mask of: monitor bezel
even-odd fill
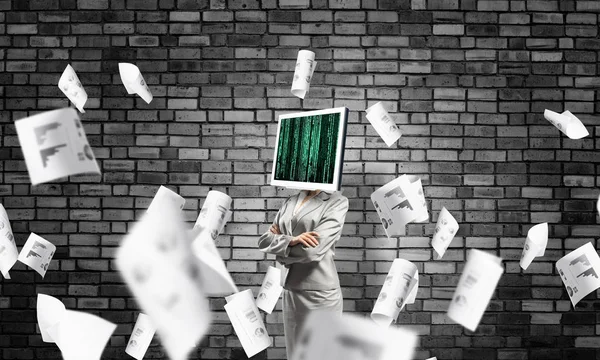
[[[277,130],[271,175],[271,180],[270,185],[275,186],[279,186],[292,189],[311,190],[319,190],[332,192],[341,190],[342,171],[344,156],[348,112],[348,108],[344,107],[333,108],[303,112],[299,112],[279,115],[277,126]],[[317,183],[301,182],[285,180],[276,180],[274,176],[276,168],[276,163],[278,151],[278,145],[280,137],[281,121],[286,119],[319,115],[333,114],[331,113],[340,113],[340,124],[338,128],[338,139],[337,143],[333,182],[331,184],[323,183]]]

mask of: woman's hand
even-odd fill
[[[300,244],[307,247],[314,247],[318,246],[319,242],[318,243],[317,237],[320,235],[316,232],[312,231],[310,232],[306,232],[299,235],[293,238],[290,242],[289,246],[294,246]]]
[[[281,234],[281,233],[277,224],[272,224],[270,228],[269,229],[270,232],[277,235]]]

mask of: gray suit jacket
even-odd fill
[[[348,199],[339,192],[329,194],[321,191],[318,195],[308,200],[295,216],[293,214],[299,195],[292,196],[286,200],[274,219],[274,223],[279,227],[281,234],[274,234],[268,231],[261,236],[258,242],[259,250],[276,255],[276,261],[285,266],[284,273],[284,287],[288,289],[311,290],[328,290],[340,287],[339,280],[334,261],[335,243],[339,240],[348,208]],[[303,247],[303,245],[289,246],[290,241],[296,236],[308,231],[315,231],[319,234],[317,247]]]

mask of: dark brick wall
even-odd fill
[[[239,287],[257,289],[270,262],[256,248],[257,235],[266,230],[283,198],[291,192],[267,185],[278,113],[341,106],[350,108],[343,186],[351,205],[337,256],[347,312],[369,313],[393,258],[400,256],[415,262],[421,274],[418,300],[400,315],[399,322],[421,332],[419,360],[434,355],[441,359],[600,359],[600,302],[593,293],[573,311],[553,263],[567,252],[600,236],[595,204],[600,180],[598,87],[600,83],[598,24],[600,1],[352,0],[173,0],[0,0],[0,200],[8,210],[19,247],[32,230],[59,246],[46,279],[18,264],[11,280],[0,282],[0,359],[59,359],[55,345],[43,343],[36,330],[35,295],[40,292],[60,297],[69,308],[93,312],[120,324],[105,354],[106,359],[127,359],[124,348],[137,314],[136,304],[114,270],[113,253],[130,224],[143,213],[160,184],[171,186],[187,199],[185,214],[189,221],[195,220],[203,198],[210,189],[224,190],[234,198],[235,215],[218,244]],[[73,64],[89,95],[84,125],[103,172],[101,176],[78,176],[66,181],[31,188],[12,122],[33,112],[69,106],[56,84],[67,63]],[[497,253],[505,259],[506,272],[476,334],[451,323],[444,314],[464,264],[466,250],[474,247]],[[423,180],[433,222],[408,225],[406,237],[387,240],[369,198],[373,190],[403,173],[419,174]],[[236,359],[245,357],[223,310],[224,299],[212,300],[216,321],[193,358]],[[442,261],[433,261],[429,242],[438,212],[445,205],[462,225],[458,235]],[[384,101],[405,135],[388,149],[365,119],[363,110],[376,101]],[[318,63],[310,93],[304,101],[289,94],[296,55],[301,47],[315,50]],[[528,228],[544,220],[550,223],[550,239],[546,256],[538,259],[523,273],[517,263]],[[119,61],[137,63],[155,96],[150,106],[137,97],[127,95],[117,76]],[[582,140],[569,140],[542,118],[543,109],[570,110],[586,124],[591,136]],[[285,355],[281,311],[265,317],[276,345],[257,359],[281,359]],[[152,347],[149,358],[165,358],[159,346]]]

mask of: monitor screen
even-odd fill
[[[271,180],[271,185],[300,189],[332,191],[340,190],[348,108],[342,107],[338,108],[299,113],[280,115],[279,120]]]

